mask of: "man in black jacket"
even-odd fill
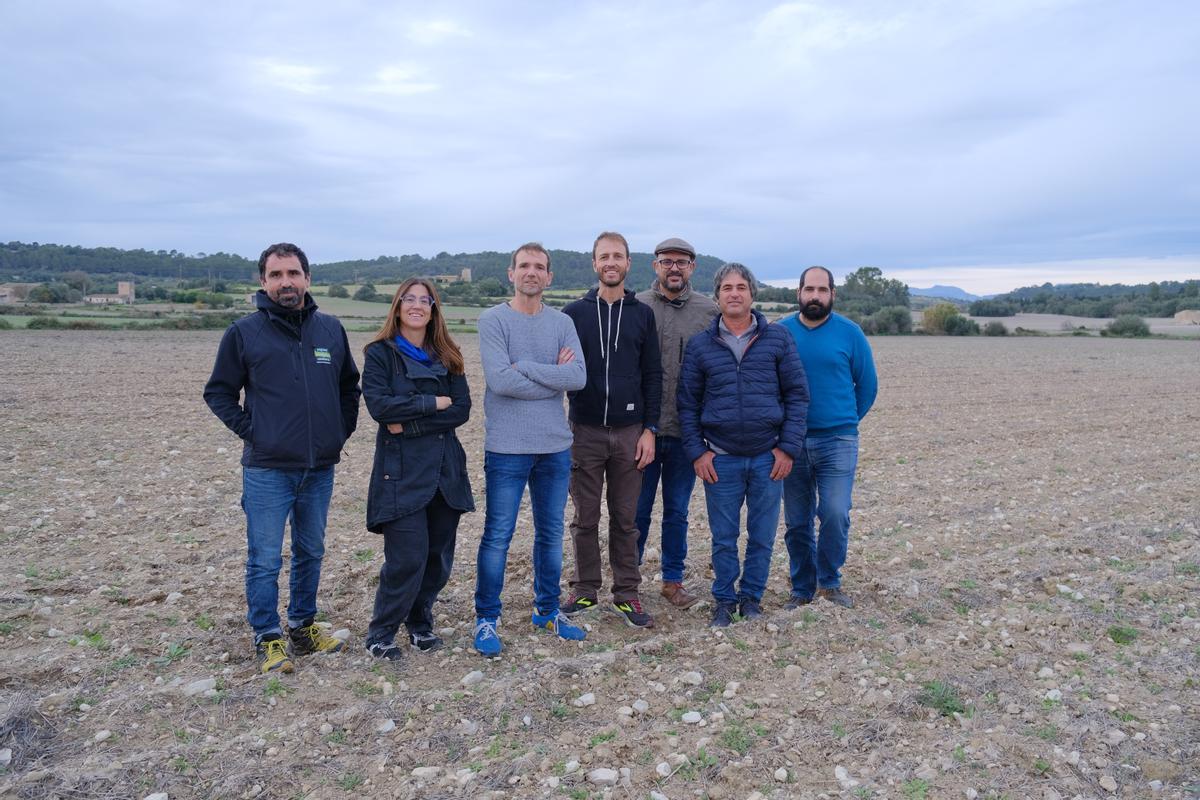
[[[258,259],[261,288],[255,297],[257,311],[234,322],[224,335],[203,397],[213,413],[243,441],[243,508],[246,514],[248,551],[245,578],[248,612],[262,671],[293,671],[292,655],[339,651],[344,643],[325,634],[315,621],[327,513],[341,447],[356,428],[359,404],[359,373],[350,352],[345,331],[337,318],[319,312],[307,289],[312,282],[306,255],[294,244],[282,243],[269,246]],[[288,616],[291,650],[283,638],[278,609],[278,581],[285,524],[290,518],[292,531]]]
[[[636,511],[644,467],[653,461],[662,390],[662,369],[654,312],[624,287],[629,267],[628,243],[620,233],[602,232],[593,245],[593,266],[600,280],[597,287],[563,309],[575,324],[588,370],[586,387],[570,394],[570,418],[574,436],[569,490],[575,510],[571,526],[575,558],[571,600],[562,612],[572,617],[597,606],[602,580],[599,528],[601,495],[606,479],[609,517],[608,545],[614,610],[632,627],[653,627],[653,619],[641,606],[638,591],[640,580]]]

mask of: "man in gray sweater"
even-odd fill
[[[689,338],[706,328],[719,311],[712,299],[692,291],[690,280],[695,267],[696,250],[681,238],[669,238],[656,246],[653,264],[657,277],[652,287],[636,296],[639,301],[650,306],[655,317],[662,362],[662,398],[654,460],[645,468],[637,512],[639,559],[643,555],[650,528],[651,515],[660,479],[662,483],[662,595],[674,606],[686,609],[700,600],[682,585],[687,550],[688,510],[696,477],[691,461],[682,452],[676,395],[685,346]]]
[[[484,529],[477,556],[474,649],[486,656],[498,655],[503,647],[497,632],[508,549],[512,539],[525,486],[529,486],[534,526],[533,558],[534,580],[533,625],[571,640],[583,640],[587,634],[560,612],[559,599],[562,558],[563,521],[570,477],[572,436],[564,411],[564,392],[582,389],[586,382],[585,365],[575,326],[565,314],[544,304],[541,297],[552,278],[549,252],[539,243],[526,243],[514,251],[508,277],[516,289],[512,300],[481,313],[478,324],[481,360],[485,376],[485,459],[486,505]]]

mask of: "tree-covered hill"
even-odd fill
[[[0,281],[53,282],[70,272],[82,272],[111,281],[119,277],[219,281],[254,281],[257,275],[256,260],[226,253],[186,255],[177,251],[124,250],[115,248],[88,248],[66,245],[11,242],[0,246]],[[458,274],[464,268],[471,268],[473,281],[493,278],[505,283],[510,253],[488,251],[479,253],[439,254],[431,258],[414,255],[390,256],[312,265],[313,277],[317,283],[389,283],[414,275]],[[554,285],[560,288],[582,288],[595,283],[589,252],[551,250]],[[652,254],[634,252],[631,257],[632,265],[628,284],[637,290],[645,289],[653,279]],[[694,281],[706,290],[723,259],[703,255],[698,257]]]
[[[1047,282],[1039,286],[1024,287],[1008,293],[973,302],[968,309],[973,316],[1010,316],[1017,313],[1042,313],[1101,318],[1114,317],[1131,314],[1144,317],[1170,317],[1180,310],[1200,308],[1200,280],[1154,282],[1136,285],[1113,284],[1107,285],[1086,283],[1053,285]]]

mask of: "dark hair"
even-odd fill
[[[546,257],[547,265],[547,271],[551,271],[551,257],[549,252],[541,243],[535,242],[527,242],[514,250],[511,259],[510,269],[515,269],[517,262],[517,254],[522,251],[529,251],[541,253]]]
[[[750,270],[745,265],[735,262],[731,262],[723,265],[718,269],[714,277],[714,297],[719,297],[719,289],[725,277],[732,273],[737,273],[749,284],[752,300],[756,298],[757,294],[757,282]]]
[[[798,291],[804,287],[807,273],[812,270],[820,270],[826,273],[828,277],[828,284],[831,291],[835,290],[835,281],[832,272],[828,269],[822,266],[811,266],[803,271],[800,280],[797,290]]]
[[[596,238],[593,245],[592,256],[594,261],[596,257],[596,252],[599,242],[605,239],[611,239],[621,242],[625,250],[626,259],[629,259],[629,246],[627,241],[623,235],[617,232],[606,231],[599,234]]]
[[[273,255],[282,258],[294,256],[300,261],[304,274],[309,276],[310,272],[309,262],[307,256],[297,245],[285,242],[270,245],[261,254],[258,261],[258,267],[260,279],[265,278],[265,268],[268,258]]]

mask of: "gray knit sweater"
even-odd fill
[[[505,303],[483,311],[478,320],[480,354],[486,382],[484,403],[485,417],[485,451],[509,454],[540,454],[560,452],[571,447],[573,440],[564,409],[565,392],[582,389],[586,382],[586,368],[576,330],[570,318],[558,310],[545,306],[536,314],[528,315],[515,310]],[[557,363],[559,350],[568,346],[576,354],[573,361],[562,366]]]

